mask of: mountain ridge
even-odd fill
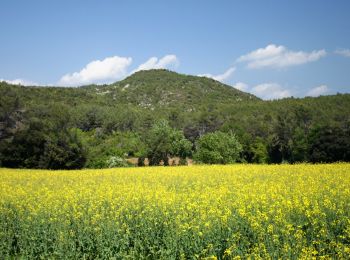
[[[149,85],[156,85],[163,81],[168,80],[168,82],[175,84],[179,88],[175,90],[180,90],[187,86],[189,82],[198,84],[197,89],[195,89],[206,94],[210,94],[207,88],[209,87],[211,91],[223,91],[222,94],[232,98],[241,96],[242,100],[259,100],[268,102],[287,99],[297,99],[316,98],[320,97],[307,96],[303,97],[294,97],[294,96],[277,99],[268,100],[264,100],[248,92],[241,91],[233,86],[229,85],[208,77],[180,73],[165,69],[152,69],[150,70],[141,70],[134,73],[121,80],[107,84],[90,84],[78,86],[65,86],[43,85],[30,85],[12,84],[5,81],[0,81],[1,85],[6,85],[16,87],[22,87],[28,89],[64,90],[70,89],[81,90],[86,90],[90,91],[94,89],[97,95],[102,95],[107,94],[115,90],[120,90],[124,91],[132,89],[130,83],[138,83],[136,87],[138,88],[144,86],[149,87]],[[350,95],[350,93],[336,93],[338,94],[320,95],[323,96]],[[169,87],[169,83],[165,86]],[[185,83],[182,86],[181,83]],[[241,101],[240,99],[235,101]],[[174,88],[170,85],[173,90]]]
[[[205,103],[214,105],[215,102],[220,102],[223,104],[229,104],[232,102],[236,102],[252,100],[259,100],[255,96],[238,90],[222,83],[209,78],[181,74],[166,70],[152,70],[150,71],[141,71],[137,72],[123,80],[101,88],[104,91],[114,92],[116,100],[120,97],[119,101],[126,100],[145,108],[152,108],[177,105],[180,102],[185,108],[192,109]]]

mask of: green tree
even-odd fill
[[[337,127],[327,127],[319,127],[312,130],[310,134],[309,141],[309,160],[312,162],[330,162],[343,161],[350,162],[350,133],[348,130]]]
[[[277,121],[275,125],[274,134],[273,134],[268,146],[269,157],[270,163],[279,163],[287,161],[291,161],[292,149],[291,145],[292,145],[293,121],[291,115],[287,111],[283,111],[284,116],[280,115],[277,116]]]
[[[77,133],[74,130],[68,131],[69,130],[56,133],[46,140],[43,153],[40,158],[39,164],[39,168],[54,169],[79,169],[84,167],[86,160],[86,153],[84,148],[81,142],[78,137]]]
[[[237,161],[242,150],[242,146],[237,139],[234,134],[229,134],[218,131],[206,134],[199,138],[199,139],[196,143],[196,151],[194,155],[195,161],[210,164],[224,164],[233,163]]]
[[[82,145],[76,134],[69,129],[69,118],[64,112],[64,108],[59,108],[54,106],[49,109],[39,109],[31,111],[32,116],[25,119],[22,126],[18,130],[13,133],[13,137],[1,142],[0,149],[0,158],[2,166],[16,168],[39,168],[62,169],[70,169],[83,168],[85,161],[85,153]]]
[[[268,156],[267,149],[266,145],[264,141],[261,137],[257,137],[255,138],[250,134],[244,134],[239,138],[242,144],[242,148],[241,157],[242,162],[253,163],[266,163],[268,160]]]
[[[2,165],[3,167],[16,168],[39,168],[39,163],[41,155],[42,156],[47,138],[47,130],[45,126],[41,120],[34,118],[30,119],[26,126],[25,126],[14,134],[13,138],[2,143],[0,153]]]
[[[179,156],[183,159],[190,154],[191,149],[192,145],[184,136],[182,131],[177,130],[170,127],[169,122],[165,120],[161,120],[154,124],[149,133],[146,142],[148,147],[148,151],[147,156],[149,160],[149,165],[158,165],[162,160],[164,163],[164,165],[168,165],[169,157],[175,156]]]
[[[262,139],[262,138],[257,137],[252,145],[251,149],[252,153],[252,163],[267,163],[268,159],[268,155],[267,148],[265,144]]]
[[[308,143],[307,139],[308,137],[303,128],[297,127],[299,128],[296,128],[293,134],[291,150],[291,161],[292,163],[299,162],[305,162],[307,161],[308,149]]]

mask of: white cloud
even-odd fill
[[[231,86],[239,90],[250,93],[259,97],[265,100],[279,99],[288,97],[292,96],[291,92],[287,89],[283,88],[282,86],[277,83],[265,83],[257,85],[253,87],[251,87],[247,84],[242,82],[238,82],[234,84]]]
[[[316,87],[312,89],[307,92],[306,96],[311,96],[315,97],[328,93],[329,91],[328,87],[326,85],[322,85],[317,87]]]
[[[232,67],[230,68],[222,74],[217,75],[207,74],[202,74],[198,75],[198,76],[211,78],[218,81],[223,82],[224,82],[231,77],[233,73],[234,73],[236,69],[235,67]]]
[[[176,55],[167,55],[159,59],[157,57],[153,57],[149,58],[146,62],[138,66],[137,69],[133,70],[130,74],[132,74],[138,71],[142,70],[159,69],[163,69],[172,67],[176,67],[179,65],[179,61]]]
[[[341,55],[345,57],[350,57],[350,49],[338,49],[340,50],[336,50],[335,53]]]
[[[248,91],[249,87],[246,83],[240,82],[238,82],[233,85],[231,86],[241,91]]]
[[[0,83],[2,81],[8,82],[6,83],[15,85],[30,86],[37,86],[41,84],[39,84],[28,80],[22,79],[16,79],[12,80],[0,79]]]
[[[263,83],[265,84],[260,84],[254,87],[249,92],[261,98],[266,100],[275,99],[279,99],[288,97],[292,96],[289,90],[282,88],[279,84],[275,83]]]
[[[127,75],[127,69],[132,62],[132,58],[126,57],[112,56],[114,57],[108,57],[103,60],[96,60],[89,63],[81,70],[77,72],[72,73],[62,76],[59,82],[59,85],[74,86],[96,83],[109,83],[122,78]]]
[[[298,65],[319,60],[322,56],[323,58],[326,54],[326,50],[315,50],[311,52],[295,51],[288,50],[286,47],[281,45],[279,46],[271,44],[263,48],[257,49],[237,59],[238,62],[247,62],[247,67],[252,69],[265,68],[263,67],[280,68]]]
[[[179,65],[179,61],[175,55],[167,55],[159,59],[157,57],[153,57],[148,60],[131,73],[128,72],[128,68],[132,63],[132,57],[122,57],[116,56],[108,57],[102,60],[96,60],[89,63],[83,68],[80,71],[66,74],[62,76],[56,85],[63,86],[77,86],[89,84],[101,84],[110,83],[121,79],[139,70],[145,70],[175,67]],[[26,80],[20,79],[10,80],[0,79],[0,81],[5,81],[11,84],[24,85],[22,86],[35,85],[40,85],[40,84]]]

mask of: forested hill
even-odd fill
[[[273,162],[287,161],[303,161],[307,151],[307,139],[319,129],[330,128],[341,129],[346,135],[350,127],[350,94],[342,94],[312,98],[290,98],[273,101],[263,101],[253,95],[238,90],[209,78],[184,75],[164,70],[150,70],[138,72],[121,81],[108,85],[93,85],[74,88],[52,87],[23,87],[0,82],[0,148],[3,154],[12,153],[10,148],[15,145],[16,138],[24,138],[25,132],[35,133],[34,139],[43,137],[41,150],[47,145],[46,139],[73,138],[80,139],[88,155],[86,166],[96,167],[93,156],[102,160],[113,154],[120,156],[142,153],[139,147],[143,147],[149,129],[160,119],[166,119],[172,127],[184,132],[186,138],[194,144],[198,137],[206,133],[218,130],[234,133],[243,145],[244,149],[242,156],[243,161],[255,161],[258,147],[267,152],[267,157],[262,160]],[[58,133],[72,133],[79,133],[74,137],[59,137]],[[18,154],[30,154],[25,147]],[[274,153],[279,153],[276,159],[272,158]],[[298,149],[298,155],[293,154],[293,150]]]
[[[136,108],[153,110],[158,109],[177,109],[181,107],[181,111],[194,111],[204,109],[210,107],[216,107],[220,104],[228,104],[244,102],[250,100],[259,100],[253,95],[242,92],[229,86],[208,78],[185,75],[161,69],[159,70],[139,71],[121,81],[108,85],[92,85],[75,88],[49,87],[30,87],[10,86],[3,82],[2,85],[2,91],[14,91],[22,98],[25,103],[32,102],[39,104],[51,101],[67,104],[82,105],[87,103],[93,105],[100,106],[106,105],[112,107],[120,105],[131,105]]]
[[[240,91],[229,86],[209,78],[184,75],[165,70],[153,70],[151,71],[143,71],[137,72],[124,80],[111,85],[97,88],[97,92],[101,95],[110,95],[116,102],[123,103],[133,104],[143,108],[155,109],[168,108],[178,108],[180,105],[184,110],[192,111],[208,106],[215,106],[215,104],[228,104],[250,100],[258,100],[255,96]]]

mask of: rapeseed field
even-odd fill
[[[100,170],[58,171],[0,169],[0,258],[89,259],[201,259],[205,258],[214,259],[275,259],[279,258],[298,259],[326,258],[350,259],[350,164],[301,165],[246,165],[127,168]]]

